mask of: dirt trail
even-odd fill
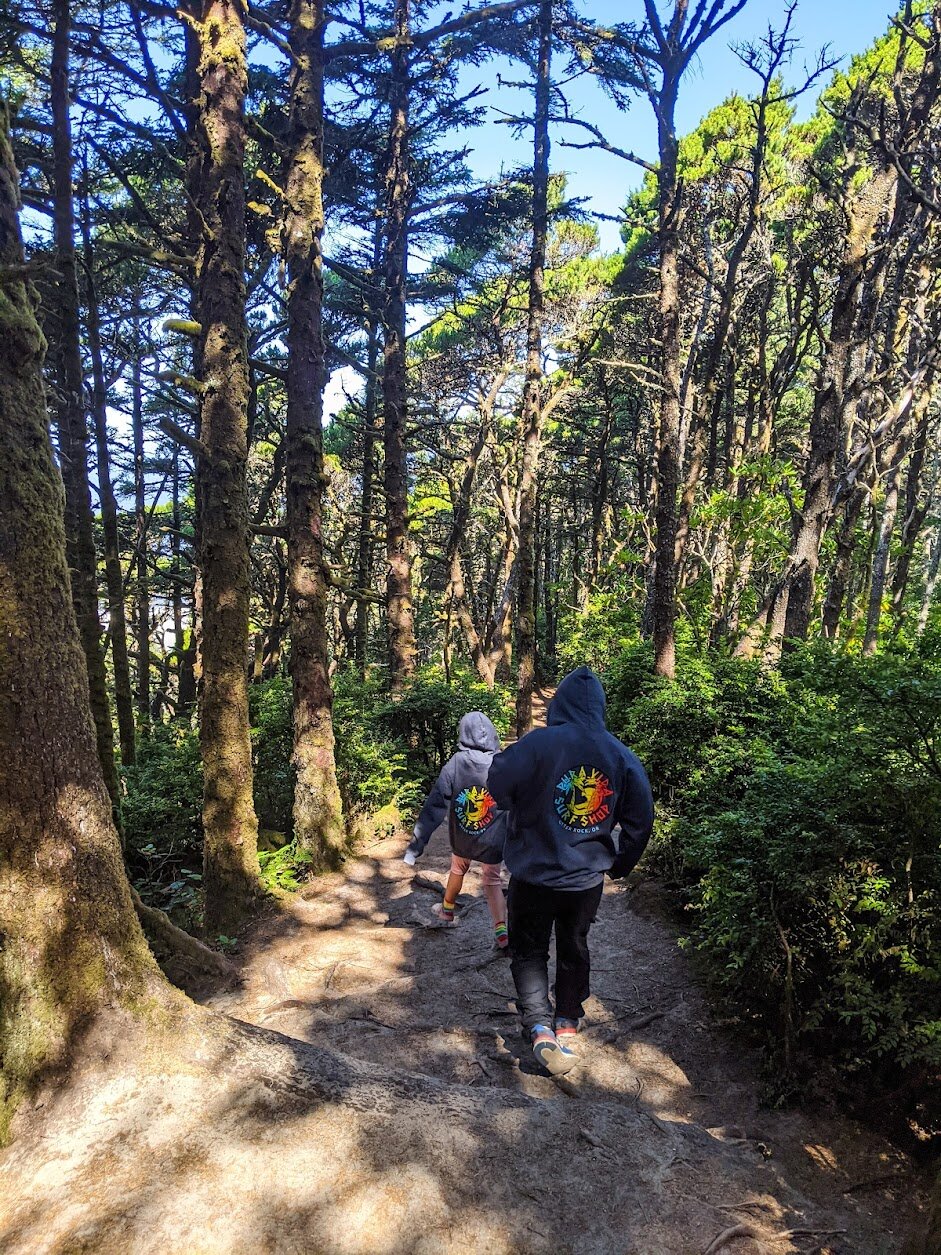
[[[831,1252],[835,1255],[891,1255],[912,1219],[912,1174],[902,1155],[868,1132],[840,1117],[760,1110],[757,1060],[712,1015],[669,923],[655,883],[608,884],[592,938],[593,990],[578,1070],[558,1082],[540,1074],[518,1034],[508,961],[493,950],[489,918],[476,875],[467,877],[458,927],[434,928],[430,910],[444,883],[449,851],[441,829],[414,872],[400,861],[407,837],[398,833],[366,850],[339,875],[321,879],[259,924],[243,951],[241,987],[204,997],[209,1007],[275,1033],[245,1032],[224,1058],[199,1060],[183,1071],[132,1067],[114,1042],[113,1080],[103,1087],[99,1065],[36,1113],[33,1130],[0,1159],[0,1186],[9,1202],[0,1216],[0,1248],[10,1252],[359,1252],[559,1252],[676,1255]]]

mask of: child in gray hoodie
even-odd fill
[[[453,926],[457,899],[472,861],[481,862],[483,887],[493,921],[496,945],[503,951],[507,946],[506,903],[500,876],[506,832],[506,814],[498,808],[487,786],[487,778],[494,755],[501,750],[499,735],[490,719],[480,711],[471,711],[459,721],[459,750],[444,766],[416,821],[413,838],[406,850],[404,861],[411,867],[421,855],[431,836],[447,815],[452,856],[443,902],[434,909],[435,916],[446,926]]]

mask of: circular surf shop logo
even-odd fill
[[[479,833],[487,829],[493,822],[496,809],[495,799],[484,786],[472,786],[463,790],[455,799],[455,812],[458,824],[466,833]]]
[[[600,769],[587,765],[583,765],[571,769],[561,778],[555,789],[554,805],[558,819],[567,828],[573,831],[584,831],[601,825],[611,812],[607,800],[614,794],[608,779]]]

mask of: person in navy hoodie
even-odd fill
[[[480,862],[482,884],[494,926],[495,944],[502,953],[507,949],[506,903],[500,876],[507,817],[497,807],[487,787],[487,778],[494,755],[501,749],[499,734],[490,719],[481,711],[472,711],[462,716],[458,731],[458,750],[444,766],[416,821],[413,837],[404,855],[405,864],[413,866],[424,850],[432,834],[447,816],[452,854],[451,864],[443,901],[434,908],[435,917],[447,927],[455,923],[456,901],[472,861]]]
[[[578,1062],[572,1046],[589,992],[590,958],[587,938],[601,899],[605,873],[617,879],[628,874],[640,859],[652,831],[653,805],[649,780],[637,756],[605,729],[605,693],[595,672],[583,666],[570,673],[561,683],[548,708],[547,727],[534,730],[493,758],[487,784],[498,806],[509,813],[504,860],[511,874],[508,896],[508,922],[511,965],[521,1017],[538,1061],[554,1074],[566,1073]],[[555,928],[557,958],[555,1016],[549,1003],[549,942]]]

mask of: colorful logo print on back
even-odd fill
[[[492,824],[495,816],[496,806],[495,799],[485,787],[472,786],[463,790],[455,800],[455,812],[458,824],[466,833],[481,833]]]
[[[600,769],[587,765],[583,765],[567,771],[556,786],[554,803],[557,816],[563,825],[573,831],[581,831],[598,826],[606,820],[611,812],[607,799],[614,795],[608,779]]]

